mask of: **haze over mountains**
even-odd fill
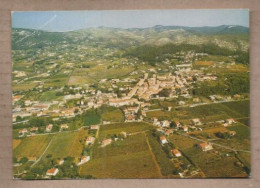
[[[102,43],[108,47],[120,48],[124,48],[143,45],[154,45],[177,44],[183,44],[181,43],[197,45],[210,43],[218,46],[227,48],[231,50],[240,50],[244,51],[248,50],[249,28],[243,26],[233,25],[223,25],[215,27],[206,26],[204,27],[169,26],[168,26],[157,25],[149,28],[131,28],[127,29],[103,27],[82,29],[74,31],[62,32],[51,32],[40,30],[17,28],[13,28],[12,35],[12,45],[13,49],[40,48],[47,46],[50,46],[67,43],[74,44],[93,45]]]

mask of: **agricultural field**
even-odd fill
[[[167,155],[163,150],[161,145],[156,138],[152,135],[148,133],[147,132],[147,136],[153,152],[157,161],[159,165],[163,176],[167,177],[167,176],[171,177],[175,177],[171,174],[177,169],[174,166],[174,165],[169,159]]]
[[[13,84],[12,89],[13,87],[13,91],[20,91],[32,89],[39,84],[35,83],[36,82],[26,82],[28,83],[17,84]]]
[[[87,111],[85,115],[84,113],[84,118],[83,122],[84,120],[84,125],[88,125],[99,124],[101,121],[101,117],[97,112],[93,111],[88,111],[88,113]]]
[[[148,130],[152,130],[153,128],[154,127],[149,124],[144,122],[131,122],[127,123],[119,123],[106,125],[102,125],[100,129],[99,138],[105,138],[113,135],[114,134],[118,134],[122,132],[123,131],[127,133],[128,134],[132,133],[145,131]]]
[[[102,108],[100,114],[101,112],[101,117],[102,121],[117,122],[123,122],[124,120],[124,115],[122,111],[120,109],[111,107],[105,107],[107,108]]]
[[[14,149],[13,153],[14,157],[36,157],[38,158],[43,152],[44,151],[51,140],[53,136],[54,135],[42,135],[38,136],[33,136],[24,138],[20,144]]]
[[[214,65],[214,62],[210,61],[196,61],[195,64],[197,66],[210,66]]]
[[[44,93],[40,96],[39,100],[44,102],[49,101],[58,100],[62,98],[58,96],[57,96],[55,91],[49,91]]]
[[[81,155],[84,143],[84,139],[87,135],[87,131],[83,129],[82,129],[78,132],[62,132],[55,135],[49,147],[45,153],[44,156],[50,155],[54,158],[64,158],[68,156],[75,157],[80,157],[80,155]]]
[[[20,144],[22,140],[20,139],[13,139],[13,149],[14,149]]]
[[[136,134],[128,136],[122,140],[116,141],[109,145],[105,147],[100,147],[97,141],[92,150],[92,155],[93,159],[89,162],[85,164],[80,167],[80,174],[85,175],[91,175],[97,178],[156,178],[160,177],[160,170],[156,166],[157,162],[153,159],[151,155],[153,155],[149,148],[147,141],[146,135],[141,132]],[[125,131],[128,133],[131,133],[144,130],[145,126],[132,124],[122,125],[115,124],[113,125],[106,125],[101,127],[100,132],[99,141],[109,135],[119,134],[120,132]]]
[[[204,175],[204,177],[243,177],[247,176],[247,172],[240,166],[236,166],[236,162],[240,161],[234,156],[234,155],[231,151],[227,150],[218,147],[213,146],[214,149],[210,151],[205,152],[198,148],[197,145],[201,143],[200,141],[194,140],[190,138],[179,135],[177,135],[173,134],[170,138],[169,140],[184,153],[186,157],[200,169]]]
[[[176,112],[170,111],[154,110],[155,111],[151,111],[147,112],[147,116],[148,118],[157,117],[158,119],[165,120],[172,120],[175,116],[176,118],[175,113]]]
[[[227,139],[221,139],[214,141],[214,142],[234,148],[238,150],[250,150],[250,134],[249,127],[243,124],[237,123],[234,125],[226,128],[230,131],[235,131],[236,133],[236,135],[231,138],[226,140]]]
[[[83,175],[91,175],[97,178],[157,178],[161,177],[159,172],[156,168],[154,162],[151,157],[151,155],[149,151],[143,151],[141,152],[137,152],[131,153],[127,155],[119,155],[110,157],[106,157],[92,160],[88,163],[84,164],[80,169],[80,174]]]

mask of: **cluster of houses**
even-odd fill
[[[195,118],[191,120],[192,124],[193,125],[183,125],[180,121],[176,121],[174,122],[175,126],[174,125],[175,130],[181,130],[185,132],[187,132],[190,130],[188,129],[193,130],[202,130],[202,128],[196,126],[202,125],[201,121],[199,120],[201,119]],[[153,117],[152,120],[154,125],[155,125],[162,128],[167,128],[171,127],[172,122],[167,120],[160,121],[155,117]],[[172,129],[168,129],[162,130],[164,129],[158,129],[162,132],[167,135],[169,131],[170,130],[174,130]]]
[[[212,144],[207,142],[203,142],[203,143],[198,144],[198,148],[199,148],[203,151],[208,151],[213,149],[213,148]],[[165,136],[161,136],[160,138],[160,142],[162,145],[167,144],[168,144],[168,141],[166,137]],[[172,150],[171,150],[173,154],[177,157],[180,157],[181,155],[182,154],[178,151],[180,150],[174,149]]]
[[[27,129],[25,128],[21,129],[18,131],[19,135],[19,137],[22,137],[30,135],[34,135],[38,133],[39,127],[32,127]],[[53,124],[48,124],[45,128],[45,132],[47,133],[51,132],[53,128]],[[60,131],[62,131],[69,128],[70,127],[66,124],[61,124],[60,127]]]
[[[166,120],[160,121],[155,117],[152,118],[153,122],[153,126],[154,125],[161,127],[170,127],[171,123],[170,121]]]
[[[129,107],[125,109],[124,108],[125,121],[127,122],[131,122],[136,121],[137,117],[136,118],[139,109],[141,108],[138,106],[134,106],[136,107]]]
[[[23,137],[27,135],[33,135],[37,133],[38,131],[38,127],[31,127],[28,132],[28,129],[24,128],[19,130],[19,131],[18,134],[19,132],[19,137]]]

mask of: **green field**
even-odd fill
[[[97,113],[95,112],[97,111],[91,110],[89,111],[88,111],[84,114],[83,115],[83,119],[85,127],[87,125],[99,124],[101,122],[101,118],[99,114]]]
[[[235,162],[239,162],[238,161],[234,156],[229,156],[229,157],[221,155],[222,150],[218,148],[214,148],[214,150],[206,152],[204,152],[199,149],[195,147],[194,147],[184,150],[185,154],[189,157],[191,161],[199,167],[207,177],[244,177],[248,176],[243,168],[235,166]],[[215,151],[221,152],[220,153],[215,153]],[[228,151],[222,151],[225,153]]]
[[[155,161],[152,159],[151,152],[148,147],[145,135],[146,134],[140,133],[138,134],[129,136],[123,140],[117,141],[103,148],[96,143],[93,149],[93,159],[87,163],[81,166],[80,170],[80,174],[85,175],[91,175],[97,178],[156,178],[160,177],[160,173],[156,167]],[[113,133],[117,133],[117,129],[112,129],[116,132]],[[101,129],[101,134],[104,130]]]
[[[148,118],[156,117],[160,120],[171,120],[175,117],[175,113],[171,111],[167,111],[157,110],[159,111],[155,110],[157,111],[151,111],[146,113]]]
[[[167,155],[163,150],[161,145],[154,136],[153,136],[149,133],[148,132],[147,136],[153,152],[160,167],[162,174],[162,175],[167,176],[173,173],[174,170],[176,170],[173,163],[170,160]]]
[[[51,144],[45,154],[45,156],[50,155],[48,154],[52,155],[52,158],[64,158],[68,156],[75,157],[80,157],[80,155],[82,152],[84,142],[83,140],[86,135],[87,137],[87,131],[83,130],[76,132],[62,132],[55,135],[53,139]]]
[[[115,134],[119,134],[120,132],[125,131],[127,134],[137,132],[143,131],[150,130],[154,128],[153,126],[147,123],[143,122],[130,122],[128,123],[119,123],[106,125],[102,125],[100,131],[100,132],[99,136],[101,140],[101,138],[105,138],[111,136]]]
[[[243,116],[245,117],[249,117],[250,111],[250,101],[248,100],[244,100],[246,101],[239,101],[233,102],[223,103],[223,105],[224,105],[230,108],[230,109],[235,111],[239,113]]]
[[[48,92],[44,92],[40,97],[39,100],[42,102],[50,101],[50,102],[54,100],[57,100],[62,97],[56,96],[56,92],[54,91],[46,91]]]
[[[227,127],[227,129],[231,131],[235,131],[236,133],[236,135],[229,139],[222,139],[214,141],[214,142],[219,143],[223,145],[224,145],[235,148],[235,149],[244,150],[250,150],[250,132],[249,127],[243,124],[237,123],[233,126]]]
[[[134,152],[140,152],[148,150],[148,148],[144,134],[140,133],[140,134],[129,136],[123,140],[115,141],[117,142],[112,142],[112,144],[103,148],[101,147],[95,147],[93,153],[93,158],[95,159],[108,157],[112,156],[123,155],[128,155]]]
[[[124,122],[124,115],[122,111],[120,109],[116,108],[110,108],[108,109],[102,113],[101,112],[101,117],[103,121],[118,122]]]
[[[80,168],[80,174],[83,175],[91,175],[96,178],[159,178],[160,174],[157,170],[153,161],[151,155],[149,151],[144,151],[140,152],[137,152],[131,153],[127,155],[121,155],[113,156],[90,160],[88,163],[84,164]]]
[[[179,135],[173,134],[169,139],[175,146],[181,149],[181,150],[189,160],[193,162],[204,174],[204,176],[209,177],[243,177],[247,176],[247,175],[244,169],[234,165],[238,161],[231,152],[231,151],[224,150],[218,147],[213,147],[214,149],[210,151],[204,152],[199,149],[196,145],[197,144],[201,143],[200,141],[194,140],[190,138]],[[226,153],[229,153],[230,156],[225,156]]]
[[[37,83],[33,82],[27,82],[25,83],[24,81],[23,83],[15,84],[14,83],[12,87],[13,91],[23,91],[33,89],[36,85],[37,87]]]
[[[13,154],[16,157],[39,157],[43,152],[49,143],[53,136],[54,135],[39,135],[41,136],[36,136],[28,137],[24,138],[20,144],[14,149]]]

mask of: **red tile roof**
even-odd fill
[[[52,168],[50,169],[49,170],[48,168],[47,173],[49,173],[53,174],[55,172],[56,168]]]

